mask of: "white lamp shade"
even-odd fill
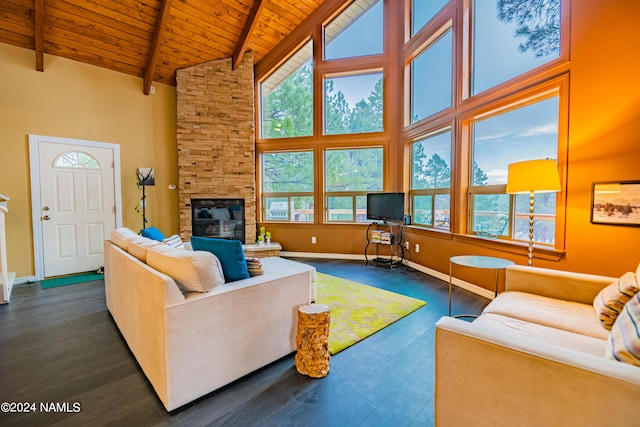
[[[508,166],[508,180],[505,193],[512,194],[538,192],[557,192],[561,190],[559,176],[556,161],[552,159],[545,159],[541,160],[532,160],[513,163]]]

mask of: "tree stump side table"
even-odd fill
[[[330,356],[328,342],[330,319],[330,309],[328,305],[322,304],[310,304],[298,307],[298,320],[296,340],[296,344],[297,352],[295,358],[295,365],[297,370],[300,374],[307,375],[314,378],[320,378],[325,376],[329,373],[330,367]]]

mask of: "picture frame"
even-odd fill
[[[591,223],[595,224],[599,224],[623,226],[633,226],[640,227],[640,180],[634,181],[618,181],[596,182],[592,183],[591,216]]]

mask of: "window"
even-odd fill
[[[512,0],[498,1],[474,0],[473,67],[473,84],[472,93],[477,94],[558,57],[560,53],[560,0],[536,1],[516,1]]]
[[[325,219],[330,222],[366,222],[366,192],[383,191],[383,148],[365,148],[363,149],[333,149],[325,151],[325,191],[327,212]]]
[[[452,32],[449,30],[415,59],[411,62],[411,123],[414,123],[448,107],[452,106]]]
[[[71,152],[66,152],[59,155],[54,161],[54,167],[69,168],[101,169],[97,160],[92,156],[86,153],[82,152],[77,152],[73,151]]]
[[[324,59],[328,60],[378,54],[383,53],[383,0],[357,0],[323,29],[325,42]]]
[[[262,111],[260,127],[262,138],[287,138],[313,135],[313,44],[310,40],[260,85],[261,91],[261,103]]]
[[[415,35],[421,29],[447,4],[448,0],[431,0],[427,1],[423,0],[412,0],[411,27],[411,36]]]
[[[314,222],[314,156],[312,151],[302,151],[300,152],[286,152],[264,153],[262,157],[262,193],[263,221]]]
[[[450,226],[450,197],[451,175],[451,131],[447,130],[440,133],[422,138],[412,144],[411,173],[411,193],[412,223],[419,225],[423,225],[428,227],[449,230]]]
[[[472,134],[473,172],[470,178],[471,231],[477,234],[495,238],[503,236],[510,237],[516,240],[528,240],[528,220],[529,204],[528,195],[513,196],[505,194],[508,164],[519,161],[533,159],[558,158],[558,128],[559,96],[552,97],[480,120],[472,123]],[[555,217],[556,193],[543,193],[536,196],[536,224],[534,241],[539,243],[554,244],[555,238]]]
[[[383,131],[383,73],[374,73],[343,77],[325,78],[325,133],[329,135],[358,133]],[[368,94],[365,100],[362,94]]]

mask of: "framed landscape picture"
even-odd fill
[[[593,183],[592,192],[591,222],[595,224],[601,224],[631,226],[640,226],[640,181],[620,181],[616,182],[599,182]]]

